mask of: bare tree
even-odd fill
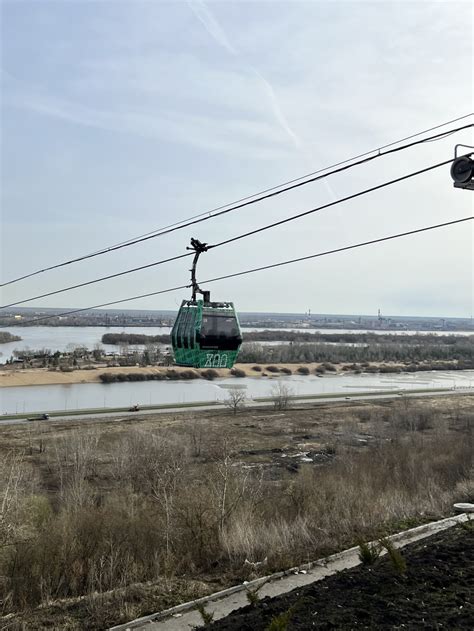
[[[155,343],[147,343],[144,353],[148,353],[148,357],[151,364],[158,364],[162,357],[162,353],[159,344]]]
[[[105,349],[101,343],[97,342],[94,346],[93,351],[93,356],[95,360],[96,361],[100,361],[105,353]]]
[[[163,529],[165,541],[165,562],[167,573],[171,566],[175,530],[176,496],[185,477],[186,451],[176,440],[169,436],[158,435],[138,430],[131,433],[128,439],[128,476],[134,490],[147,494],[158,504],[163,512]]]
[[[246,505],[248,515],[261,499],[262,477],[253,475],[249,469],[243,469],[235,459],[235,454],[228,438],[225,436],[218,447],[218,453],[215,463],[209,471],[208,486],[213,497],[213,504],[215,508],[219,533],[222,536],[235,514]]]
[[[194,457],[198,457],[201,455],[204,437],[204,433],[201,419],[194,419],[192,425],[190,425],[188,430],[191,447],[191,453]]]
[[[152,496],[161,506],[164,512],[165,518],[164,533],[165,531],[165,544],[166,556],[165,560],[167,572],[171,565],[171,556],[172,552],[171,548],[173,535],[173,525],[175,510],[175,497],[178,489],[180,478],[182,474],[181,467],[181,462],[179,457],[169,457],[166,462],[163,461],[156,464],[152,485]]]
[[[91,500],[91,489],[87,479],[95,474],[98,456],[97,449],[99,434],[95,432],[84,433],[73,432],[56,442],[50,461],[50,467],[56,471],[59,479],[60,495],[74,510],[87,505]]]
[[[419,406],[404,396],[394,404],[391,417],[392,430],[396,435],[402,430],[410,432],[416,432],[425,430],[429,428],[434,420],[437,420],[438,416],[434,410],[430,410]]]
[[[229,391],[229,396],[225,401],[225,405],[232,411],[235,416],[239,410],[245,407],[246,397],[245,390],[238,388],[234,388]]]
[[[272,397],[273,405],[276,410],[282,410],[287,409],[290,403],[290,399],[293,392],[291,388],[280,380],[279,379],[272,389]]]
[[[0,465],[0,546],[8,544],[15,535],[18,527],[17,519],[17,515],[19,504],[19,496],[24,474],[21,459],[18,455],[8,454],[2,461]]]
[[[123,342],[123,341],[119,344],[120,354],[122,356],[127,356],[129,351],[129,346],[128,342]]]

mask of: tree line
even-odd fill
[[[171,344],[171,338],[169,334],[154,335],[125,333],[107,333],[102,336],[101,340],[103,344],[114,345],[120,345],[124,344],[135,345],[143,345],[160,343],[165,344]]]
[[[14,335],[9,332],[1,332],[0,330],[0,344],[12,342],[16,341],[20,341],[22,339],[20,336]]]
[[[393,343],[376,343],[365,345],[301,344],[264,345],[256,343],[244,343],[240,350],[238,360],[243,363],[294,363],[327,362],[339,363],[344,362],[398,362],[409,363],[429,361],[447,361],[458,360],[474,366],[474,340],[467,338],[452,344],[445,344],[440,342],[419,344],[398,340]]]
[[[419,334],[402,336],[390,334],[360,333],[356,334],[346,333],[316,333],[296,331],[274,330],[266,330],[262,331],[249,331],[244,333],[245,342],[263,342],[276,341],[300,343],[379,344],[383,343],[390,344],[399,344],[402,338],[403,344],[415,345],[438,344],[449,346],[454,346],[460,343],[470,342],[469,336],[442,335],[425,335]],[[171,336],[167,334],[152,335],[128,333],[107,333],[102,336],[102,344],[117,345],[123,344],[136,345],[143,345],[157,343],[171,345]]]

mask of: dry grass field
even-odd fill
[[[273,409],[167,414],[117,420],[49,421],[0,427],[0,627],[7,629],[101,629],[253,577],[255,570],[247,563],[265,560],[259,571],[264,574],[350,546],[361,539],[373,538],[451,513],[452,502],[474,500],[473,457],[474,397],[458,396],[331,404],[277,410]]]

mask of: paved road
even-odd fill
[[[474,388],[462,388],[464,389],[426,391],[420,392],[406,390],[402,392],[398,391],[391,393],[377,391],[351,396],[342,396],[338,394],[321,396],[315,395],[314,398],[296,397],[292,399],[292,407],[321,405],[351,401],[381,400],[398,398],[402,396],[411,398],[418,397],[451,396],[474,394]],[[67,413],[52,416],[50,420],[64,421],[101,419],[108,420],[113,419],[120,420],[158,414],[181,413],[199,411],[219,410],[228,409],[225,403],[219,403],[209,402],[209,405],[203,404],[192,406],[165,407],[141,410],[137,412],[121,411],[101,412],[97,411],[71,414]],[[271,406],[271,401],[252,401],[247,403],[246,407],[251,409]],[[0,425],[11,425],[29,423],[26,419],[11,418],[0,421]]]

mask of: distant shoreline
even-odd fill
[[[53,371],[46,368],[14,369],[0,370],[0,387],[17,387],[51,385],[84,384],[102,383],[101,374],[122,374],[129,375],[134,374],[149,375],[160,374],[159,380],[167,382],[166,373],[170,370],[180,373],[193,370],[185,367],[173,366],[168,367],[160,366],[130,366],[128,367],[99,367],[92,369],[80,369],[69,372]],[[324,362],[315,362],[306,364],[274,364],[276,371],[268,370],[267,364],[246,364],[238,363],[233,367],[244,376],[250,378],[265,378],[269,379],[282,378],[292,375],[296,376],[315,375],[317,369],[321,369]],[[336,377],[345,374],[395,374],[405,372],[402,363],[374,362],[365,370],[352,370],[349,363],[334,364],[334,370],[328,371],[324,375]],[[212,369],[215,373],[215,378],[234,378],[238,382],[239,377],[232,374],[229,369],[218,368]],[[431,362],[424,366],[420,364],[416,372],[431,371],[435,365]],[[441,362],[442,370],[456,370],[456,362],[452,362],[452,368],[447,368],[447,362]],[[196,369],[200,379],[206,379],[202,369]],[[259,366],[260,370],[254,370],[255,365]],[[300,368],[304,372],[297,372]]]
[[[373,326],[368,323],[361,322],[356,324],[344,323],[313,324],[309,326],[299,323],[283,324],[279,322],[250,323],[240,322],[241,327],[248,330],[257,329],[288,331],[296,329],[305,330],[309,333],[329,331],[339,331],[343,333],[348,331],[352,333],[363,332],[383,334],[396,334],[401,335],[418,333],[422,335],[432,334],[439,335],[474,335],[474,329],[468,325],[461,328],[426,328],[408,325],[404,328],[393,326],[389,328]],[[61,321],[57,322],[46,322],[35,324],[24,324],[20,322],[5,322],[1,325],[17,329],[23,329],[43,327],[53,328],[101,328],[106,329],[117,328],[172,328],[174,322],[164,322],[137,323],[129,322],[119,323],[115,322],[109,323],[100,322],[88,323],[79,322],[75,323]]]

